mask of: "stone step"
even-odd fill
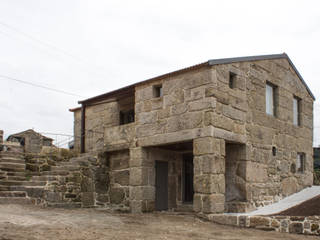
[[[58,180],[58,176],[44,175],[46,176],[32,176],[31,181],[56,181]]]
[[[25,176],[7,176],[7,180],[12,181],[12,180],[15,181],[26,181],[27,180]]]
[[[49,207],[60,208],[80,208],[82,206],[81,202],[73,202],[67,203],[69,202],[57,203],[51,203],[49,202],[47,206]]]
[[[0,197],[0,204],[33,204],[33,203],[32,199],[19,197]]]
[[[4,158],[0,158],[0,163],[3,162],[16,163],[21,164],[25,164],[25,160],[24,159],[14,158],[12,157],[8,158],[10,157],[6,157]]]
[[[8,172],[20,172],[24,173],[25,171],[25,169],[23,168],[7,167],[0,167],[0,171],[1,170]]]
[[[44,186],[13,186],[9,188],[12,190],[10,191],[21,191],[26,192],[27,196],[33,198],[44,198],[44,195],[45,191]]]
[[[11,157],[18,158],[22,158],[20,159],[24,158],[24,153],[18,152],[0,152],[0,158]]]
[[[58,171],[45,171],[41,172],[41,175],[44,176],[65,176],[69,175],[69,171],[64,170],[60,170]]]
[[[44,181],[15,181],[1,180],[0,183],[0,185],[11,186],[45,186],[46,184],[46,182]]]
[[[4,167],[5,168],[14,168],[21,169],[19,168],[25,169],[25,164],[18,163],[4,162],[0,162],[0,168]]]
[[[26,192],[22,191],[0,191],[0,197],[26,197]]]
[[[80,170],[80,166],[70,165],[66,165],[62,166],[53,166],[51,167],[51,171],[76,171]]]
[[[21,171],[23,172],[6,172],[7,174],[7,176],[26,176],[26,175],[25,171]]]
[[[0,191],[11,191],[11,190],[10,186],[0,185]]]

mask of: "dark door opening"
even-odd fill
[[[193,201],[193,196],[194,192],[193,185],[193,155],[191,154],[186,154],[184,155],[183,156],[183,201],[186,203],[192,203]]]
[[[168,210],[168,162],[158,161],[157,160],[155,165],[156,169],[156,210]]]

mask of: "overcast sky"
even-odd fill
[[[103,93],[165,73],[212,59],[266,54],[287,53],[318,100],[320,96],[320,1],[315,0],[301,1],[271,1],[247,1],[241,0],[229,1],[225,0],[195,1],[158,1],[58,0],[0,0],[0,129],[5,130],[5,136],[31,128],[41,132],[73,134],[73,114],[67,110],[77,106],[77,101]],[[320,145],[320,105],[317,99],[314,108],[314,145]],[[76,94],[84,97],[68,95],[35,87],[4,78],[3,76],[30,82]],[[63,141],[63,137],[58,137],[57,141]]]

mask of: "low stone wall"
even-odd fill
[[[45,206],[64,207],[104,207],[112,210],[123,211],[129,211],[129,153],[128,151],[121,151],[105,154],[84,154],[84,155],[67,159],[52,154],[44,155],[30,154],[26,156],[26,176],[30,182],[40,181],[43,187],[38,191],[37,198],[41,204]]]
[[[207,216],[210,221],[221,224],[241,227],[252,228],[270,231],[285,232],[290,233],[312,235],[320,235],[320,216],[311,216],[307,217],[297,216],[253,216],[237,215],[216,214],[212,214]]]

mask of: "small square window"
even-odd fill
[[[299,173],[303,173],[305,169],[305,154],[303,153],[299,153],[297,154],[296,165],[296,171]]]
[[[156,98],[161,97],[163,96],[162,85],[155,85],[157,86],[153,86],[153,96]]]
[[[234,87],[235,89],[236,74],[232,72],[229,72],[229,88],[233,89]]]

